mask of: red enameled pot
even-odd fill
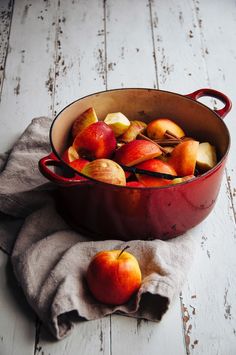
[[[125,240],[154,238],[167,239],[180,235],[206,218],[213,208],[217,198],[230,145],[230,137],[228,129],[222,119],[231,110],[231,102],[223,93],[210,89],[201,89],[187,95],[181,95],[176,93],[152,89],[118,89],[93,94],[80,99],[70,104],[59,113],[51,125],[50,136],[52,153],[40,160],[39,165],[40,171],[51,181],[57,184],[57,205],[64,218],[77,229],[91,235],[96,239],[121,239]],[[96,181],[90,179],[79,181],[75,178],[80,173],[73,171],[72,177],[66,177],[65,171],[73,170],[60,159],[64,151],[69,146],[70,132],[73,123],[77,116],[90,107],[94,107],[98,117],[103,120],[108,112],[123,112],[130,120],[139,119],[148,122],[159,117],[167,117],[173,120],[181,126],[187,134],[202,142],[207,141],[216,147],[218,158],[218,163],[214,168],[193,180],[178,184],[164,187],[145,187],[147,188],[117,186]],[[212,110],[196,100],[204,95],[219,99],[225,106],[219,110]],[[55,166],[60,168],[53,171],[48,167]]]

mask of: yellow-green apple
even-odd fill
[[[149,141],[143,140],[134,140],[124,145],[115,152],[114,160],[116,161],[120,164],[125,165],[129,167],[137,164],[149,159],[160,156],[162,153],[159,147],[154,143]]]
[[[134,255],[125,251],[124,250],[105,250],[96,254],[91,261],[88,267],[86,277],[89,288],[94,297],[101,303],[113,305],[120,305],[126,303],[137,292],[140,287],[142,278],[141,271],[137,260]]]
[[[168,174],[175,176],[177,175],[175,169],[170,165],[169,164],[158,159],[150,159],[136,166],[137,168],[154,172],[156,172]],[[139,182],[141,182],[144,186],[149,187],[155,187],[170,185],[172,180],[156,177],[151,176],[144,174],[136,174],[137,177]]]
[[[126,183],[126,186],[133,187],[140,187],[144,188],[145,187],[141,182],[137,181],[130,181]]]
[[[174,149],[171,154],[171,156],[168,162],[172,167],[176,170],[177,174],[181,176],[194,175],[195,166],[196,166],[197,155],[199,144],[200,143],[194,140],[188,140],[178,144]]]
[[[93,123],[97,122],[98,120],[96,113],[93,107],[90,107],[80,115],[77,117],[72,126],[72,137],[75,138],[78,133],[79,133],[88,126]]]
[[[143,133],[147,126],[146,123],[143,122],[138,120],[135,120],[130,122],[130,125],[124,134],[118,138],[122,142],[123,142],[127,143],[132,141],[135,140],[138,135],[138,134]]]
[[[76,170],[76,171],[81,172],[82,170],[89,162],[88,160],[81,158],[79,158],[69,163],[70,166]],[[76,175],[76,179],[79,180],[87,180],[87,179],[79,175]]]
[[[197,155],[197,163],[196,161],[197,166],[201,171],[205,171],[209,170],[214,167],[217,163],[217,159],[215,146],[212,145],[208,142],[202,142],[204,143],[200,143],[198,148]]]
[[[129,120],[125,115],[120,112],[116,112],[118,113],[111,113],[107,114],[106,118],[105,118],[104,122],[111,127],[116,137],[117,137],[121,135],[128,129],[130,125],[130,121]]]
[[[73,147],[74,146],[71,146],[65,150],[62,156],[62,160],[69,164],[71,162],[79,158],[79,156],[77,152]]]
[[[85,175],[94,179],[100,181],[111,184],[125,186],[126,184],[126,179],[124,170],[117,163],[112,160],[108,159],[97,159],[85,165],[81,172]]]
[[[185,134],[182,128],[173,121],[167,118],[160,118],[150,122],[147,127],[147,133],[148,137],[154,140],[157,139],[164,138],[165,136],[166,131],[169,131],[179,138],[180,138],[186,135]]]
[[[173,179],[171,183],[174,184],[176,184],[191,180],[192,179],[196,177],[193,175],[187,175],[189,176],[181,177]]]
[[[81,133],[78,134],[74,140],[73,145],[74,149],[78,152],[79,156],[90,160],[94,159],[105,158],[109,158],[115,150],[116,146],[116,141],[115,136],[113,131],[106,123],[102,122],[96,122],[83,129]]]

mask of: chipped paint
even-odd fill
[[[15,95],[19,95],[20,91],[20,86],[21,78],[17,76],[15,79],[16,81],[16,86],[14,88],[14,93]]]
[[[228,289],[225,288],[224,299],[224,305],[225,311],[224,315],[225,319],[227,319],[231,320],[232,317],[231,312],[231,306],[228,301]]]

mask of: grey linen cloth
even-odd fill
[[[8,155],[0,157],[0,248],[11,252],[11,260],[16,277],[23,290],[28,302],[43,322],[59,340],[69,333],[78,320],[84,319],[89,320],[96,319],[117,312],[130,316],[159,321],[179,293],[184,282],[195,252],[195,242],[190,232],[169,241],[154,240],[144,241],[140,240],[127,242],[116,240],[93,241],[74,231],[69,227],[57,212],[54,205],[53,192],[54,186],[43,177],[38,170],[38,160],[50,152],[50,148],[48,136],[51,120],[44,117],[40,117],[33,120]],[[142,284],[137,294],[126,304],[119,306],[110,306],[97,302],[90,293],[86,284],[85,275],[90,260],[98,251],[124,247],[130,245],[129,251],[138,259],[142,273]]]

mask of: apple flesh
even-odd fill
[[[102,251],[95,255],[88,266],[86,277],[89,288],[94,297],[101,303],[113,305],[120,305],[125,303],[137,292],[140,287],[142,278],[140,268],[137,259],[130,253],[120,250],[111,250],[107,251]]]
[[[171,183],[174,184],[176,184],[191,180],[192,179],[196,177],[194,175],[190,175],[188,176],[182,177],[173,179]]]
[[[137,168],[154,172],[158,172],[168,174],[175,176],[177,175],[175,169],[167,163],[162,161],[163,160],[155,159],[150,159],[136,166]],[[158,187],[165,186],[171,184],[172,180],[162,178],[154,177],[148,175],[142,174],[136,174],[138,181],[141,182],[144,186],[149,187]]]
[[[171,156],[168,162],[176,171],[179,176],[181,176],[194,175],[195,167],[196,165],[199,142],[198,142],[194,140],[188,140],[180,143],[175,147],[171,154]]]
[[[124,145],[116,151],[114,159],[116,161],[120,164],[125,165],[129,167],[137,164],[149,159],[157,157],[161,155],[162,153],[160,149],[156,144],[149,141],[143,140],[134,140]]]
[[[79,158],[79,156],[77,152],[73,147],[74,146],[70,146],[69,148],[65,150],[62,156],[62,160],[67,163],[69,164],[70,163],[75,160]]]
[[[143,122],[138,120],[135,120],[130,122],[130,126],[129,127],[123,135],[119,137],[119,140],[122,142],[127,143],[132,141],[135,140],[138,135],[138,134],[143,133],[147,126],[146,123]]]
[[[197,159],[196,163],[198,168],[202,171],[207,171],[214,167],[217,163],[217,161],[216,150],[214,146],[207,142],[202,142],[204,143],[200,143],[198,148],[197,155]]]
[[[129,120],[126,116],[119,112],[115,113],[109,113],[106,117],[104,121],[107,125],[111,127],[116,137],[120,136],[121,135],[128,129],[130,125],[130,121]]]
[[[69,163],[70,166],[74,169],[79,172],[83,171],[81,170],[90,162],[87,160],[82,158],[78,158],[80,159],[77,159]],[[76,179],[79,180],[87,180],[87,179],[79,175],[76,175]]]
[[[100,181],[111,184],[125,186],[126,184],[126,179],[124,170],[117,163],[112,160],[108,159],[97,159],[85,165],[81,172],[85,175],[94,179]]]
[[[74,138],[84,129],[91,124],[97,122],[98,120],[96,113],[94,109],[95,108],[90,107],[85,111],[78,117],[76,119],[73,124],[72,129],[72,137]]]
[[[74,149],[78,152],[79,156],[90,160],[95,159],[105,158],[109,158],[115,150],[116,146],[116,141],[114,133],[112,129],[108,125],[103,122],[97,122],[92,124],[87,127],[80,133],[76,137],[73,143]]]
[[[182,128],[173,121],[167,118],[160,118],[150,122],[147,127],[147,133],[148,137],[154,140],[164,138],[165,136],[166,131],[168,131],[175,135],[176,137],[180,138],[184,136],[185,136],[185,134]]]

